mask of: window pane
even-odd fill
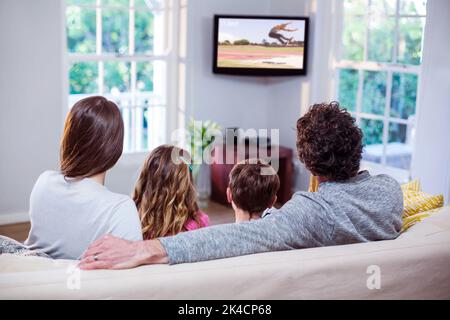
[[[104,9],[102,12],[102,41],[103,51],[107,53],[115,53],[124,54],[128,53],[128,45],[129,23],[129,10]]]
[[[164,8],[166,0],[135,0],[135,7],[138,8],[147,8],[153,10],[158,10]]]
[[[382,143],[383,129],[384,125],[382,120],[364,119],[365,118],[361,119],[361,125],[360,125],[363,132],[363,144],[366,145],[370,145]]]
[[[367,10],[368,0],[345,0],[344,3],[344,12],[346,15],[349,14],[363,15],[367,13]]]
[[[69,78],[70,94],[90,94],[98,92],[98,69],[97,62],[82,62],[78,63],[75,63],[70,66],[69,74]]]
[[[153,50],[153,43],[154,37],[153,39],[154,29],[154,17],[152,13],[148,11],[135,11],[135,53],[145,53],[150,54]]]
[[[130,62],[104,62],[104,90],[105,94],[116,94],[120,92],[126,92],[130,91]]]
[[[359,74],[357,70],[347,69],[341,69],[339,72],[339,86],[338,99],[342,107],[346,108],[350,111],[356,111],[356,104],[358,87],[359,79]]]
[[[129,5],[129,0],[102,0],[102,5],[107,6],[115,6],[128,7]]]
[[[399,30],[398,53],[398,62],[406,64],[418,65],[421,63],[422,49],[422,37],[425,20],[424,18],[399,18]]]
[[[426,15],[426,5],[427,1],[425,0],[400,0],[400,14],[411,15]]]
[[[390,116],[392,117],[406,119],[415,114],[416,107],[417,87],[417,83],[418,79],[417,75],[411,74],[404,74],[394,73],[393,76],[392,90],[391,105]]]
[[[94,53],[96,48],[96,16],[95,9],[82,8],[76,7],[67,7],[66,12],[67,43],[69,52],[82,53]]]
[[[364,74],[363,97],[362,100],[362,112],[366,113],[382,115],[384,114],[386,89],[386,82],[387,72],[365,71]]]
[[[153,91],[153,65],[152,63],[144,62],[137,62],[137,79],[136,86],[137,91],[142,92],[149,92]]]
[[[146,3],[147,0],[135,0],[135,7],[148,7]]]
[[[391,123],[389,125],[389,133],[388,142],[390,143],[395,142],[406,143],[407,137],[407,124]]]
[[[384,124],[382,120],[361,119],[360,126],[363,132],[363,143],[364,145],[363,160],[379,163],[381,162],[383,151],[382,141]]]
[[[366,27],[366,18],[345,16],[344,19],[344,25],[342,45],[342,59],[349,60],[362,61],[364,58],[364,46]]]
[[[393,54],[395,26],[395,18],[387,18],[384,16],[377,16],[379,15],[370,17],[369,28],[368,58],[368,60],[382,62],[391,62]]]
[[[371,15],[394,15],[396,11],[396,4],[397,0],[374,0],[376,1],[371,1],[370,6],[370,11]]]
[[[412,147],[410,144],[411,138],[412,127],[405,124],[391,123],[389,125],[389,137],[388,139],[389,143],[386,149],[386,161],[387,165],[398,168],[409,169],[411,161]]]

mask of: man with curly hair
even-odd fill
[[[400,185],[392,178],[386,175],[371,176],[367,171],[359,172],[362,149],[362,134],[351,115],[336,102],[313,105],[306,114],[297,121],[297,149],[299,158],[310,172],[318,177],[320,182],[318,192],[296,192],[290,201],[279,209],[271,209],[271,214],[267,218],[238,224],[219,225],[179,234],[175,236],[135,242],[124,240],[107,235],[90,246],[80,264],[83,269],[107,268],[112,269],[129,268],[144,264],[163,263],[173,264],[223,258],[272,251],[347,244],[380,240],[395,239],[399,234],[402,222],[403,199]]]

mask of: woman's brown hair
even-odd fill
[[[92,96],[81,100],[74,104],[69,113],[66,119],[60,150],[61,170],[62,174],[66,177],[81,178],[89,177],[104,172],[113,167],[120,157],[123,149],[124,130],[124,126],[119,109],[115,103],[100,96]]]
[[[174,146],[166,145],[162,145],[153,150],[149,155],[145,161],[136,185],[133,195],[133,199],[137,207],[140,216],[143,235],[144,239],[152,239],[176,234],[186,230],[185,225],[188,221],[192,219],[200,226],[200,222],[196,214],[199,209],[196,200],[196,192],[192,180],[192,176],[190,171],[190,167],[187,163],[190,157],[187,152]]]

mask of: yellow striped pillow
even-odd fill
[[[402,185],[401,184],[401,188],[403,192],[408,191],[421,191],[419,178],[414,180],[409,182]]]
[[[404,204],[403,216],[404,218],[412,216],[418,213],[427,211],[442,207],[444,203],[444,199],[442,194],[434,196],[421,191],[420,188],[420,184],[419,180],[415,180],[401,186],[403,192]]]

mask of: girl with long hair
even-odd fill
[[[184,231],[188,231],[208,226],[209,224],[209,219],[207,215],[199,210],[196,200],[196,191],[192,179],[191,167],[188,154],[185,150],[169,145],[162,145],[153,150],[146,159],[135,187],[133,198],[140,216],[143,237],[145,240],[174,235]]]

